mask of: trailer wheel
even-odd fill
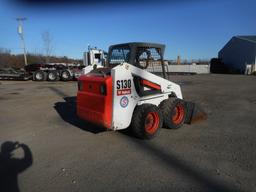
[[[162,112],[163,116],[164,126],[169,129],[177,129],[181,127],[184,124],[186,116],[186,110],[185,103],[183,100],[175,98],[170,98],[161,102],[159,106]]]
[[[56,71],[49,71],[47,75],[47,80],[50,81],[57,81],[58,79],[58,72]]]
[[[61,80],[63,81],[67,81],[71,80],[71,73],[67,70],[65,70],[61,72]]]
[[[137,106],[134,111],[130,128],[135,135],[137,137],[143,139],[151,139],[155,137],[159,131],[162,126],[163,122],[163,119],[162,114],[160,110],[157,106],[150,104],[142,104],[144,105]]]
[[[37,71],[33,73],[33,80],[36,81],[44,81],[46,76],[44,72],[42,71]]]

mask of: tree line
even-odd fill
[[[18,69],[19,68],[23,68],[24,66],[24,55],[22,54],[12,54],[10,50],[4,48],[0,48],[0,68],[6,68],[10,67]],[[60,57],[54,56],[50,56],[48,55],[46,56],[42,54],[28,53],[27,52],[27,56],[28,64],[32,64],[36,63],[40,64],[42,63],[46,63],[49,61],[52,63],[69,63],[82,64],[82,60],[69,58],[65,56]]]

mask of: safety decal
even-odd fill
[[[127,79],[129,80],[117,80],[116,82],[117,96],[126,95],[132,94],[131,93],[131,79]]]
[[[129,102],[129,101],[128,97],[124,96],[123,96],[120,101],[121,108],[122,107],[124,108],[128,106]]]

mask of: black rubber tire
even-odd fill
[[[49,71],[47,74],[47,80],[50,81],[57,81],[58,79],[58,72],[56,71]]]
[[[71,73],[67,70],[63,70],[61,73],[61,80],[64,81],[70,81],[72,78]]]
[[[161,111],[157,106],[150,104],[142,104],[144,105],[137,106],[134,111],[131,124],[130,127],[131,130],[135,136],[141,139],[151,139],[155,137],[159,132],[160,128],[162,127],[163,121],[163,117]],[[155,131],[152,133],[147,132],[145,126],[146,119],[149,113],[153,113],[157,114],[159,118],[159,122],[157,127]]]
[[[174,98],[170,98],[165,100],[160,103],[159,108],[160,108],[163,115],[163,123],[164,127],[165,127],[169,129],[177,129],[181,127],[184,123],[186,118],[186,106],[184,101],[180,99]],[[183,119],[182,117],[178,124],[174,122],[172,118],[175,112],[176,105],[177,106],[183,107]]]
[[[33,80],[36,81],[45,81],[46,77],[46,75],[44,71],[37,71],[33,73]]]

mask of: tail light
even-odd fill
[[[106,95],[106,85],[105,84],[101,84],[100,87],[100,92],[102,95]]]
[[[83,90],[83,82],[82,81],[78,81],[78,85],[77,83],[78,87],[78,90],[81,91]]]

